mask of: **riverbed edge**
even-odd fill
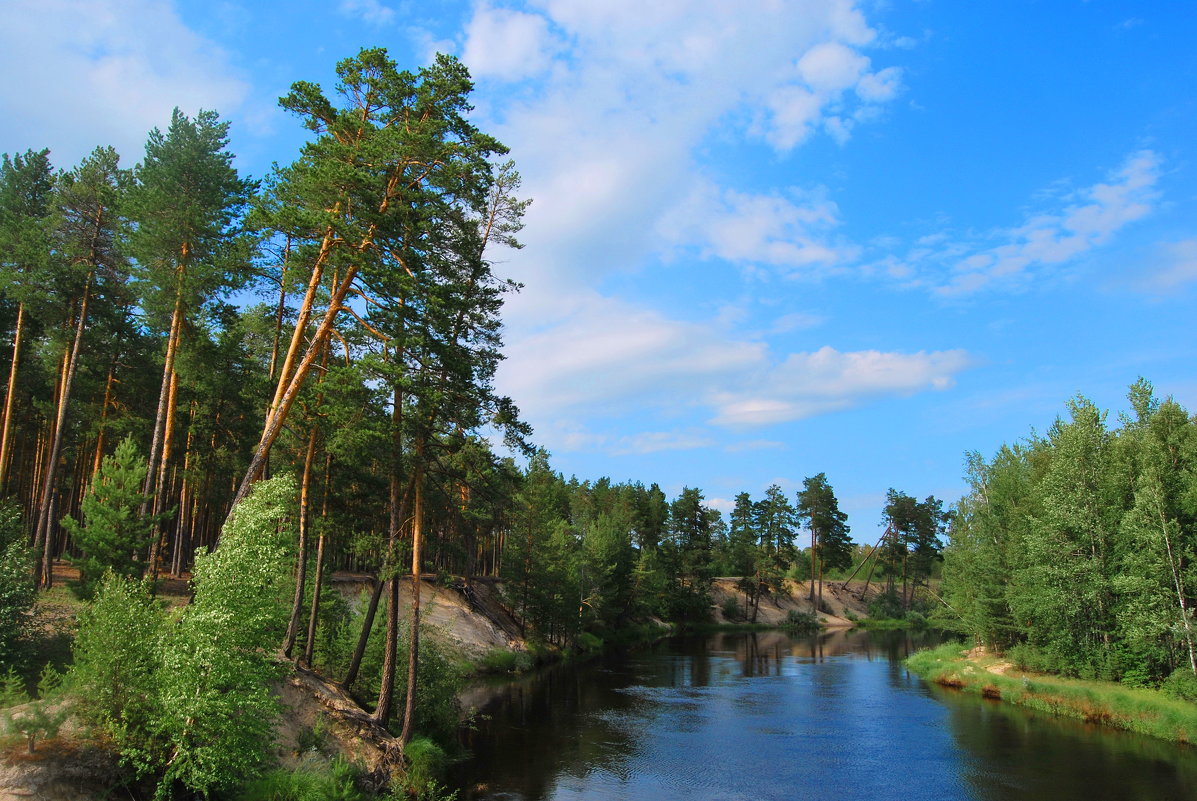
[[[903,661],[907,669],[925,680],[941,686],[1050,714],[1082,720],[1088,723],[1129,731],[1191,746],[1197,742],[1197,704],[1170,697],[1155,689],[1129,687],[1113,682],[1077,679],[1018,670],[999,656],[980,648],[970,649],[959,643],[948,644],[916,652]]]

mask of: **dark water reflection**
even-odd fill
[[[1102,799],[1197,799],[1197,753],[1193,749],[1044,716],[927,685],[900,666],[901,658],[931,642],[899,632],[832,632],[804,639],[773,632],[668,641],[653,648],[578,666],[561,666],[506,687],[464,739],[474,758],[457,765],[449,779],[463,799],[660,799],[715,800],[856,798],[917,800]]]

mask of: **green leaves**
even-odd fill
[[[969,461],[971,491],[958,505],[946,554],[944,594],[976,638],[1001,647],[1025,641],[1067,672],[1143,683],[1158,682],[1180,665],[1197,674],[1197,644],[1191,619],[1197,578],[1197,518],[1192,502],[1197,464],[1194,421],[1174,400],[1157,401],[1149,383],[1139,379],[1127,394],[1134,414],[1122,417],[1122,429],[1107,429],[1105,413],[1083,397],[1068,402],[1069,419],[1055,422],[1046,438],[1002,448],[990,464],[973,454]]]
[[[82,620],[69,682],[85,713],[115,738],[124,759],[145,775],[160,776],[159,797],[167,798],[176,782],[202,794],[234,785],[264,762],[278,705],[270,686],[285,670],[271,655],[286,623],[291,567],[289,512],[295,501],[295,482],[286,475],[259,483],[226,524],[220,549],[197,557],[193,581],[195,598],[176,621],[159,609],[143,583],[109,574]]]
[[[19,509],[15,504],[6,501],[0,505],[0,671],[12,668],[15,661],[17,640],[23,632],[28,621],[28,614],[35,596],[35,589],[30,570],[32,563],[33,555],[27,547]]]

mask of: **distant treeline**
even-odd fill
[[[1130,414],[1120,416],[1118,427],[1109,427],[1106,414],[1082,396],[1068,403],[1069,420],[1057,420],[1043,436],[1034,434],[1013,445],[1002,447],[989,462],[974,452],[968,459],[969,494],[960,502],[951,527],[951,544],[945,551],[943,595],[978,642],[1013,651],[1026,665],[1069,675],[1110,679],[1137,685],[1153,685],[1175,674],[1197,674],[1192,612],[1197,589],[1197,422],[1173,399],[1157,400],[1149,383],[1141,379],[1129,388]]]

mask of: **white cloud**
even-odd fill
[[[706,439],[689,429],[665,434],[660,418],[751,421],[732,403],[779,403],[760,423],[794,419],[795,393],[779,395],[769,387],[794,371],[787,358],[751,336],[728,337],[735,312],[724,309],[724,321],[686,322],[642,305],[603,295],[598,288],[612,274],[648,269],[658,257],[698,258],[791,276],[820,275],[856,258],[856,249],[837,242],[838,210],[822,191],[792,187],[767,192],[728,187],[703,174],[701,148],[713,139],[757,137],[783,153],[821,131],[841,141],[900,91],[900,69],[875,67],[864,51],[877,37],[851,0],[802,0],[736,5],[721,0],[587,3],[545,0],[500,9],[486,0],[476,4],[462,38],[465,61],[480,78],[520,83],[514,95],[482,123],[511,148],[523,172],[525,192],[534,199],[522,238],[528,248],[503,258],[502,271],[527,287],[504,308],[506,357],[497,378],[499,391],[514,398],[550,449],[584,448],[623,453],[698,446]],[[948,364],[920,385],[848,387],[821,400],[825,406],[838,408],[887,393],[919,391],[954,372]],[[601,434],[559,422],[590,416],[645,426],[645,434]],[[819,323],[813,315],[793,314],[780,318],[769,333],[788,332]]]
[[[696,432],[645,432],[622,438],[620,442],[612,451],[613,455],[637,455],[672,450],[690,450],[709,446],[714,443],[710,437]]]
[[[696,413],[710,415],[709,424],[738,427],[766,426],[848,408],[867,401],[951,388],[955,376],[975,362],[961,350],[909,353],[871,351],[841,352],[826,346],[814,352],[775,356],[763,343],[730,338],[719,327],[672,320],[652,311],[590,292],[559,296],[539,328],[512,337],[498,377],[498,390],[514,398],[551,449],[584,447],[625,453],[650,446],[697,447],[698,435],[669,438],[654,434],[641,441],[599,439],[573,428],[563,430],[550,421],[581,416],[612,419],[634,414],[681,415]]]
[[[869,60],[854,49],[840,42],[834,41],[822,43],[811,48],[798,60],[797,67],[798,73],[804,83],[814,91],[824,95],[828,95],[841,92],[856,85],[862,78],[869,65]]]
[[[887,396],[904,396],[926,391],[942,391],[953,386],[956,374],[972,366],[974,360],[963,350],[920,352],[911,354],[875,351],[841,352],[826,346],[814,352],[792,354],[779,364],[760,373],[757,381],[736,390],[720,393],[714,398],[717,414],[712,423],[729,426],[760,426],[801,419],[824,413],[849,408],[867,400]]]
[[[995,232],[986,243],[958,239],[944,233],[919,239],[919,246],[900,258],[893,255],[868,266],[868,272],[883,271],[912,285],[931,286],[937,294],[946,296],[965,295],[994,285],[1019,286],[1037,276],[1075,260],[1109,241],[1119,230],[1151,213],[1160,197],[1156,188],[1162,160],[1156,153],[1146,150],[1132,154],[1107,180],[1061,198],[1062,207],[1032,214],[1016,227]]]
[[[737,371],[743,364],[760,362],[764,347],[758,343],[728,341],[708,327],[671,320],[657,312],[590,292],[580,292],[572,296],[558,295],[543,313],[554,314],[537,330],[527,330],[508,338],[507,358],[499,373],[499,389],[517,400],[533,421],[580,410],[606,414],[623,413],[647,403],[658,404],[679,403],[678,397],[698,401],[694,394],[721,375]]]
[[[480,77],[521,82],[518,92],[500,107],[479,109],[492,117],[483,126],[497,133],[521,165],[526,193],[535,199],[524,236],[529,249],[512,261],[532,288],[549,272],[557,282],[565,270],[587,284],[614,270],[636,269],[664,246],[701,245],[715,258],[763,259],[770,264],[813,264],[842,257],[809,232],[819,228],[793,215],[807,200],[790,194],[737,197],[722,187],[712,189],[713,201],[723,207],[723,229],[699,242],[694,227],[687,231],[688,242],[662,241],[662,221],[692,200],[701,146],[712,137],[758,136],[786,151],[797,145],[799,129],[826,130],[841,141],[858,121],[854,113],[889,96],[875,85],[897,86],[897,71],[872,73],[862,52],[876,37],[853,2],[816,0],[736,5],[719,0],[579,3],[566,0],[543,0],[500,8],[485,0],[476,4],[463,34],[464,59]],[[736,237],[748,223],[750,199],[775,216],[770,230],[758,231],[755,243],[740,245]],[[790,239],[800,223],[806,234]],[[820,87],[817,92],[805,83],[803,75]]]
[[[357,18],[371,25],[380,27],[388,25],[394,21],[396,13],[393,9],[378,0],[341,0],[337,9],[343,14]]]
[[[246,82],[230,68],[224,52],[183,25],[172,4],[148,0],[96,0],[84,3],[61,0],[11,0],[0,5],[0,73],[8,77],[0,88],[0,149],[10,152],[50,146],[55,164],[65,167],[76,162],[98,145],[114,145],[130,165],[140,159],[148,130],[168,124],[173,106],[191,115],[203,108],[219,110],[225,118],[241,107],[249,91]]]
[[[1197,281],[1197,239],[1189,239],[1167,244],[1163,247],[1164,255],[1162,261],[1167,265],[1147,278],[1143,283],[1143,288],[1152,292],[1167,292]]]
[[[466,29],[462,59],[475,77],[514,81],[537,75],[548,67],[553,53],[560,48],[550,35],[548,20],[541,15],[494,7],[484,3],[478,6]]]
[[[836,205],[817,193],[755,194],[719,189],[710,182],[696,182],[689,196],[662,217],[658,227],[663,237],[675,247],[690,246],[704,257],[719,259],[742,265],[758,265],[779,268],[786,274],[807,273],[843,262],[855,256],[855,248],[840,246],[828,240],[827,232],[839,223]]]

